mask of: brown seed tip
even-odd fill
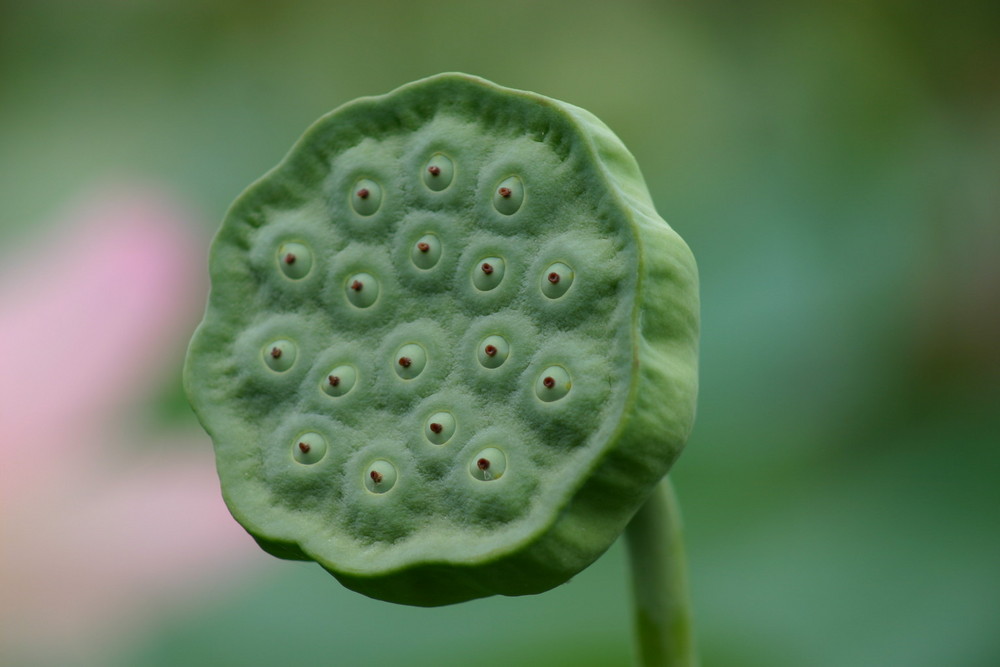
[[[412,360],[408,357],[404,356],[399,358],[398,363],[401,367],[408,368],[412,365]]]
[[[491,264],[484,262],[481,267],[484,274],[489,275],[493,273],[494,269]]]
[[[485,458],[481,458],[477,460],[477,466],[480,470],[484,471],[488,470],[491,464],[489,460]]]
[[[560,280],[560,275],[556,272],[550,272],[547,277],[548,281],[553,284],[557,284]]]
[[[370,195],[370,191],[366,188],[361,188],[356,193],[359,198],[363,199],[367,199]]]
[[[439,166],[434,165],[430,165],[427,170],[433,176],[437,176],[439,175],[441,170]]]
[[[428,426],[432,432],[436,434],[440,434],[443,430],[443,426],[439,423],[432,423]]]
[[[383,475],[375,470],[371,470],[369,474],[374,484],[380,484],[383,479]]]
[[[350,286],[352,290],[357,291],[361,291],[363,288],[363,283],[359,280],[354,280]]]
[[[497,353],[497,348],[491,344],[487,344],[484,349],[485,354],[490,357],[494,357]]]
[[[418,250],[423,253],[427,253],[429,251],[430,247],[428,243],[424,242],[419,242],[417,245]]]
[[[298,447],[303,454],[304,454],[308,453],[311,449],[311,447],[308,443],[304,442],[299,442]]]
[[[545,388],[550,389],[554,388],[555,384],[556,384],[555,379],[550,376],[548,376],[543,379],[543,384]]]
[[[293,264],[296,260],[296,256],[292,253],[288,253],[284,258],[285,263],[289,265]]]
[[[504,198],[509,198],[512,194],[512,190],[507,187],[501,187],[497,190],[499,195]]]
[[[334,375],[330,375],[328,378],[328,383],[329,381],[330,386],[335,387],[339,386],[340,382],[340,378],[339,377]]]
[[[281,349],[279,347],[275,346],[274,346],[270,352],[270,356],[271,355],[273,359],[278,359],[281,357],[282,353]]]

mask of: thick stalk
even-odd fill
[[[632,576],[634,629],[638,665],[642,667],[697,667],[698,663],[693,639],[691,610],[688,592],[680,515],[677,500],[669,479],[665,478],[627,526],[626,535]]]

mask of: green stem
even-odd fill
[[[637,663],[643,667],[697,667],[698,663],[693,639],[691,610],[688,593],[680,514],[676,497],[669,479],[665,478],[633,518],[626,531],[632,578]]]

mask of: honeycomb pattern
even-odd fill
[[[258,437],[244,444],[250,458],[259,459],[274,501],[291,509],[315,506],[332,538],[367,545],[419,540],[427,529],[490,533],[529,517],[551,489],[566,489],[599,446],[602,422],[614,417],[627,386],[628,315],[635,283],[627,268],[632,240],[602,202],[607,193],[590,185],[585,171],[561,154],[556,136],[544,142],[485,126],[480,122],[439,113],[416,129],[364,141],[330,155],[325,178],[294,207],[265,207],[247,234],[246,270],[255,282],[252,303],[241,303],[244,326],[230,349],[236,389]]]

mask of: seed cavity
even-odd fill
[[[382,494],[387,492],[395,486],[398,476],[397,470],[393,464],[383,459],[379,459],[372,462],[367,468],[364,477],[364,484],[368,491],[375,494]]]
[[[454,163],[450,158],[438,152],[430,158],[423,173],[423,182],[429,189],[436,192],[444,190],[452,183],[454,176]]]
[[[292,280],[300,280],[310,273],[313,263],[313,256],[310,250],[305,245],[295,242],[287,242],[279,245],[276,254],[281,272],[288,278]]]
[[[504,215],[511,215],[518,211],[522,204],[524,196],[524,189],[521,179],[517,176],[510,176],[499,183],[494,192],[493,199],[493,204],[497,211]]]
[[[297,355],[297,348],[294,343],[286,339],[279,339],[266,344],[262,349],[262,356],[265,363],[271,370],[278,372],[284,372],[290,369],[294,365]]]
[[[421,345],[414,343],[409,343],[400,347],[395,354],[393,366],[398,376],[403,379],[407,380],[416,378],[424,369],[427,363],[427,357],[425,349]]]
[[[323,392],[328,395],[334,397],[339,397],[345,395],[353,389],[357,382],[357,370],[352,365],[339,365],[330,371],[320,385]]]
[[[348,301],[357,308],[365,308],[369,307],[375,303],[379,296],[380,288],[378,281],[371,275],[367,273],[359,273],[351,276],[347,279],[345,291]]]
[[[448,442],[453,436],[456,430],[457,425],[454,416],[448,412],[443,411],[432,414],[427,420],[424,435],[432,443],[438,445],[442,445]]]
[[[432,234],[424,234],[413,247],[410,254],[411,260],[416,267],[423,270],[428,270],[436,266],[440,259],[442,254],[442,246],[440,241],[436,235]]]
[[[489,291],[496,288],[502,282],[505,272],[505,261],[499,257],[491,256],[480,260],[473,271],[472,281],[475,287],[480,291]]]
[[[354,210],[359,214],[363,216],[369,216],[377,212],[382,202],[382,189],[375,181],[366,178],[362,178],[355,183],[351,197],[351,203]]]
[[[537,379],[535,386],[535,392],[538,398],[545,402],[552,402],[560,399],[566,396],[572,387],[572,382],[569,373],[561,366],[551,366],[544,369]]]
[[[294,460],[301,464],[309,465],[317,463],[324,457],[327,452],[328,446],[325,437],[318,433],[314,432],[308,432],[298,436],[293,442],[292,453]]]
[[[556,299],[561,297],[569,290],[573,283],[574,279],[574,272],[572,268],[563,262],[555,262],[548,267],[543,273],[543,277],[540,281],[540,289],[545,296],[550,299]]]
[[[502,366],[508,358],[510,353],[510,347],[509,343],[503,336],[497,335],[490,335],[483,339],[478,346],[477,354],[477,358],[479,362],[483,367],[493,369]]]
[[[469,472],[476,479],[482,481],[491,481],[499,479],[504,474],[507,464],[507,459],[504,453],[500,450],[494,447],[490,447],[481,451],[472,458],[469,465]]]

